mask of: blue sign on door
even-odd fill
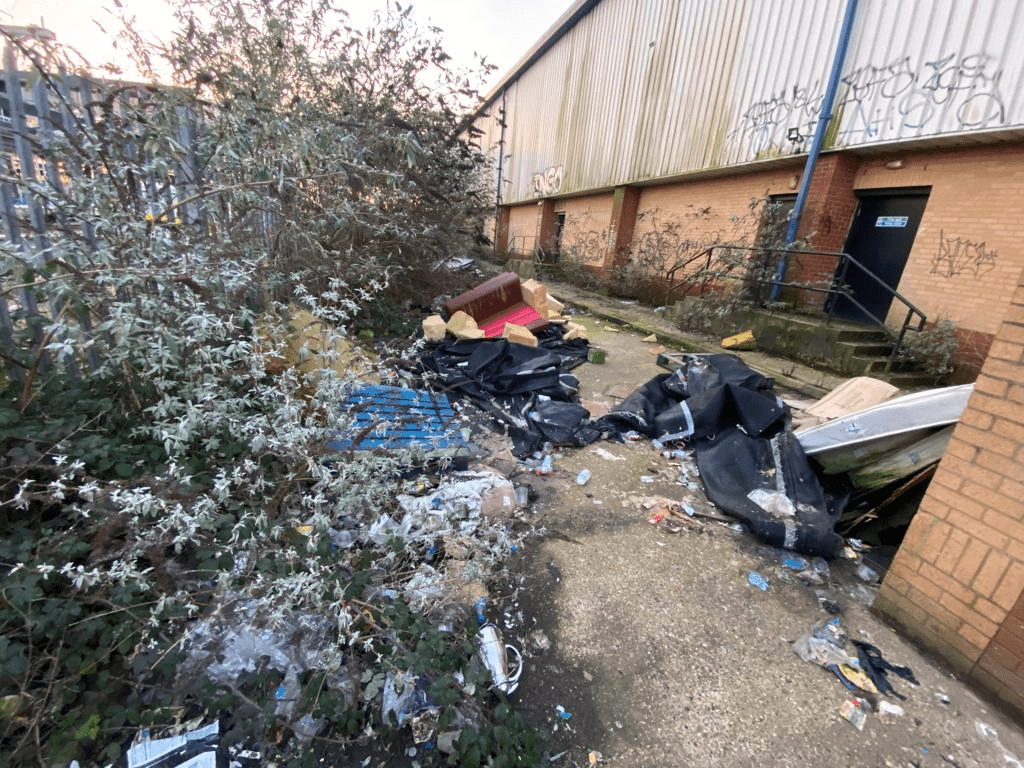
[[[908,224],[909,216],[879,216],[876,220],[876,227],[897,228],[905,228]]]

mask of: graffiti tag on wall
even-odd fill
[[[957,131],[1002,124],[1007,118],[999,87],[1003,73],[992,56],[984,53],[965,55],[952,53],[915,66],[908,55],[881,66],[867,65],[853,70],[842,78],[843,88],[835,106],[835,115],[841,115],[841,127],[836,139],[848,141],[869,141],[900,129],[921,130],[944,121]],[[750,105],[741,117],[741,123],[731,136],[748,143],[754,153],[789,148],[802,152],[816,128],[824,95],[822,83],[818,81],[809,86],[790,86],[769,98]]]
[[[999,255],[996,251],[988,249],[984,241],[977,242],[959,238],[949,238],[940,229],[939,247],[932,261],[931,273],[950,278],[968,274],[977,279],[994,268]]]
[[[557,165],[548,168],[532,175],[533,192],[535,197],[544,197],[556,194],[561,190],[563,175],[563,165]]]
[[[603,231],[576,231],[571,239],[563,243],[562,250],[564,256],[569,260],[577,263],[591,265],[599,265],[603,264],[607,250],[614,244],[614,234]]]

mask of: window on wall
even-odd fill
[[[765,199],[761,207],[754,243],[756,251],[752,252],[747,268],[747,280],[746,291],[748,298],[758,304],[768,300],[772,296],[773,284],[778,278],[778,272],[783,261],[783,254],[781,250],[786,244],[790,215],[795,206],[796,195],[773,195]]]
[[[765,201],[762,209],[757,238],[757,244],[767,248],[784,246],[786,239],[789,223],[789,218],[795,206],[797,196],[792,194],[769,196]]]

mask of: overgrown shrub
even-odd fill
[[[953,372],[958,348],[958,343],[955,324],[950,319],[941,319],[919,331],[907,331],[899,353],[900,359],[910,362],[922,368],[928,374],[940,382]]]
[[[506,534],[453,508],[431,530],[392,528],[405,470],[418,458],[394,452],[330,452],[325,444],[346,426],[340,405],[354,382],[390,377],[344,345],[345,331],[367,306],[389,296],[415,296],[439,258],[473,248],[481,206],[480,155],[456,135],[457,119],[474,94],[466,75],[452,71],[433,31],[419,29],[398,6],[364,33],[324,1],[185,3],[178,11],[180,31],[166,50],[136,48],[142,61],[171,67],[173,86],[73,81],[60,51],[38,41],[11,39],[32,83],[50,99],[37,127],[13,125],[25,162],[0,174],[6,196],[24,201],[25,215],[0,243],[4,299],[0,341],[8,375],[0,404],[0,573],[0,749],[14,765],[58,764],[76,758],[83,767],[110,762],[140,726],[160,727],[227,713],[230,740],[300,760],[311,736],[298,723],[324,721],[321,736],[339,749],[387,738],[394,728],[382,714],[381,680],[409,669],[431,680],[445,728],[474,710],[454,758],[463,765],[528,763],[534,753],[532,735],[503,703],[496,704],[472,659],[474,623],[440,613],[454,605],[449,567],[486,575],[512,543]],[[294,681],[261,664],[232,681],[184,681],[179,673],[195,627],[242,605],[252,614],[255,632],[278,630],[305,613],[327,618],[331,652]],[[288,365],[286,347],[300,309],[319,325],[322,343],[306,342],[297,355],[313,365]],[[458,538],[462,559],[427,563],[427,551],[445,537]],[[284,711],[274,692],[291,685],[300,691]],[[447,759],[435,751],[423,763]]]

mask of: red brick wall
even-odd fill
[[[1024,283],[1019,273],[1007,319],[1001,324],[967,407],[879,593],[874,608],[888,616],[919,641],[940,653],[954,666],[1013,707],[1024,713],[1024,632],[1024,485],[1021,469],[1024,456]]]
[[[509,208],[508,225],[508,249],[514,251],[518,251],[524,248],[531,253],[537,243],[537,239],[539,234],[541,206],[537,203],[529,203]]]
[[[841,252],[858,202],[854,193],[853,186],[860,160],[851,155],[829,154],[821,156],[816,164],[797,235],[798,239],[807,240],[807,248],[820,251]],[[838,263],[835,258],[822,255],[802,255],[791,260],[786,276],[788,282],[810,283],[822,288],[830,286]],[[823,304],[825,295],[804,291],[792,291],[785,298],[795,300],[802,309],[819,309]]]
[[[857,190],[928,186],[932,190],[898,289],[933,320],[950,319],[963,331],[994,335],[999,327],[1024,264],[1024,144],[1006,144],[977,149],[970,148],[912,153],[897,153],[861,160],[854,184]],[[897,169],[886,168],[887,161],[900,160],[904,165]]]
[[[631,259],[651,274],[662,274],[679,261],[695,255],[712,243],[730,243],[752,245],[760,223],[761,201],[767,196],[794,193],[803,166],[799,163],[792,166],[719,178],[703,178],[660,186],[641,188],[630,253]]]
[[[565,225],[562,235],[561,257],[563,262],[567,261],[600,268],[603,264],[608,246],[607,241],[613,204],[613,193],[605,193],[600,195],[592,195],[556,201],[556,211],[565,213]]]

